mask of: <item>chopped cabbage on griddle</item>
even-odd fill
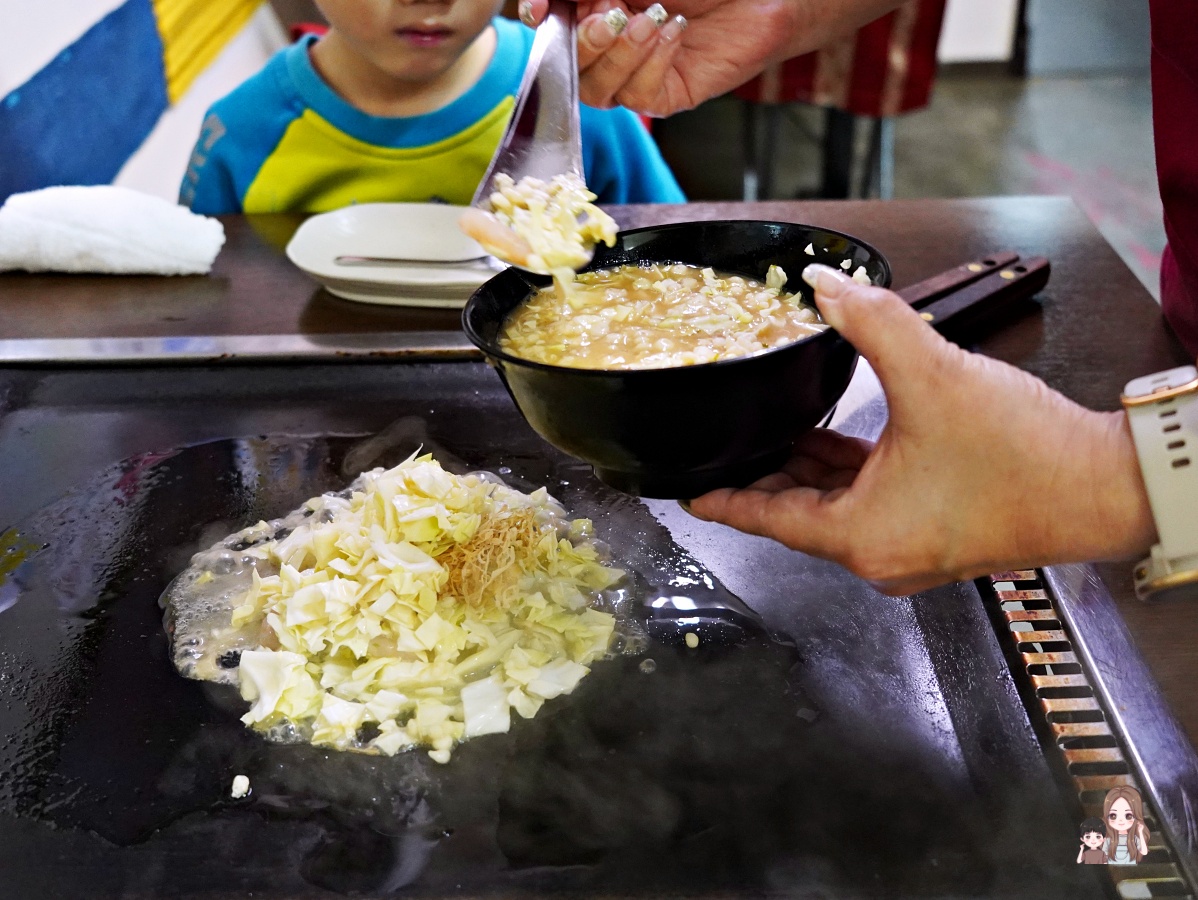
[[[260,647],[241,653],[239,671],[242,695],[253,704],[242,720],[259,730],[289,725],[316,744],[390,754],[415,746],[431,747],[431,757],[443,763],[456,743],[470,737],[509,730],[512,712],[532,718],[545,701],[570,692],[607,651],[614,630],[614,616],[590,607],[598,592],[613,585],[625,573],[604,563],[592,541],[589,520],[570,520],[543,488],[528,495],[479,476],[454,476],[427,455],[363,474],[349,496],[325,495],[306,504],[313,513],[286,537],[251,548],[278,575],[254,576],[252,587],[232,615],[235,628],[262,622]]]

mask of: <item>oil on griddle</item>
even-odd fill
[[[488,467],[523,491],[546,484],[574,516],[590,516],[617,560],[631,565],[647,581],[699,593],[723,589],[639,501],[605,489],[578,465],[533,445],[528,455],[490,456],[464,441],[453,447],[419,422],[407,421],[370,439],[283,437],[219,441],[126,460],[0,536],[0,860],[0,896],[93,897],[273,897],[564,894],[581,896],[738,895],[885,897],[1099,896],[1092,875],[1060,862],[1047,847],[1073,848],[1071,833],[1055,799],[1013,778],[980,786],[925,751],[902,754],[884,735],[863,739],[812,702],[805,686],[826,677],[821,656],[805,656],[803,629],[786,616],[769,625],[796,633],[778,642],[756,634],[735,645],[652,643],[643,655],[602,661],[573,694],[550,703],[534,720],[516,720],[510,733],[467,741],[443,767],[418,752],[385,758],[269,744],[237,721],[246,706],[233,689],[185,680],[172,667],[158,603],[161,591],[195,551],[240,526],[282,514],[317,492],[344,487],[361,468],[393,464],[421,443],[453,471]],[[228,788],[238,773],[250,777],[251,796],[233,801]]]

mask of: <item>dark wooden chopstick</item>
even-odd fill
[[[1009,250],[989,255],[981,259],[963,264],[897,291],[909,304],[918,309],[947,295],[1015,263],[1019,259],[1019,255]]]
[[[1041,256],[1028,259],[1021,259],[930,303],[925,303],[920,309],[921,315],[941,333],[951,340],[961,342],[998,318],[1001,313],[1008,312],[1020,301],[1029,300],[1042,290],[1048,282],[1051,270],[1050,262]]]

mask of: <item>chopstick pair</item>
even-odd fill
[[[1021,259],[1017,253],[1003,251],[953,268],[897,292],[941,333],[951,340],[959,342],[976,333],[981,327],[994,322],[1002,311],[1010,311],[1019,302],[1031,299],[1046,286],[1051,270],[1050,262],[1044,256]]]

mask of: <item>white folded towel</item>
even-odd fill
[[[207,273],[225,240],[223,225],[217,220],[193,213],[184,207],[141,192],[113,186],[60,186],[11,195],[0,209],[0,271],[10,270],[180,275]]]

